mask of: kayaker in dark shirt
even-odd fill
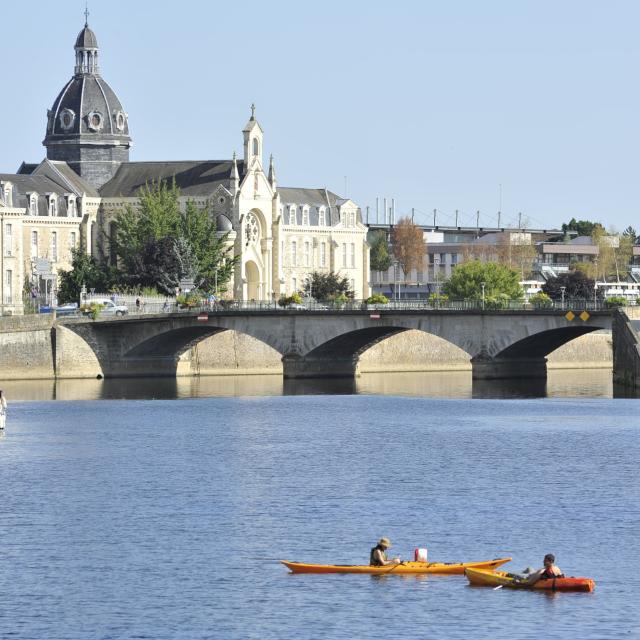
[[[540,580],[558,578],[564,577],[564,575],[559,567],[555,566],[555,556],[552,554],[548,554],[544,556],[543,564],[544,566],[540,569],[531,573],[531,574],[525,577],[517,579],[516,581],[522,584],[532,585]]]
[[[371,549],[370,556],[370,566],[384,566],[394,564],[398,564],[401,562],[400,558],[387,559],[386,550],[391,547],[391,543],[389,539],[383,536],[375,547]]]

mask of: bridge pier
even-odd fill
[[[145,357],[127,358],[126,357],[118,360],[103,362],[102,367],[104,378],[150,377],[176,377],[177,367],[178,361],[176,357]]]
[[[356,370],[355,358],[351,357],[338,359],[334,358],[305,357],[297,355],[286,355],[282,358],[283,370],[283,376],[285,379],[318,378],[354,378]]]
[[[544,358],[483,358],[471,360],[472,368],[472,375],[473,379],[523,379],[530,378],[537,379],[546,378],[547,374],[546,364],[547,360]]]

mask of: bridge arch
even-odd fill
[[[283,360],[285,377],[350,377],[355,375],[360,357],[371,348],[392,337],[415,329],[426,336],[430,336],[466,354],[470,361],[471,355],[452,342],[421,327],[402,326],[397,324],[390,324],[349,330],[335,336],[318,345],[303,356],[285,356]]]

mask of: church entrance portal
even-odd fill
[[[247,286],[247,300],[262,300],[259,270],[255,262],[249,260],[245,265],[245,270]]]

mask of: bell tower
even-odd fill
[[[251,104],[251,116],[243,130],[244,146],[244,161],[245,171],[249,170],[257,159],[262,168],[263,138],[263,131],[255,117],[255,105]]]

